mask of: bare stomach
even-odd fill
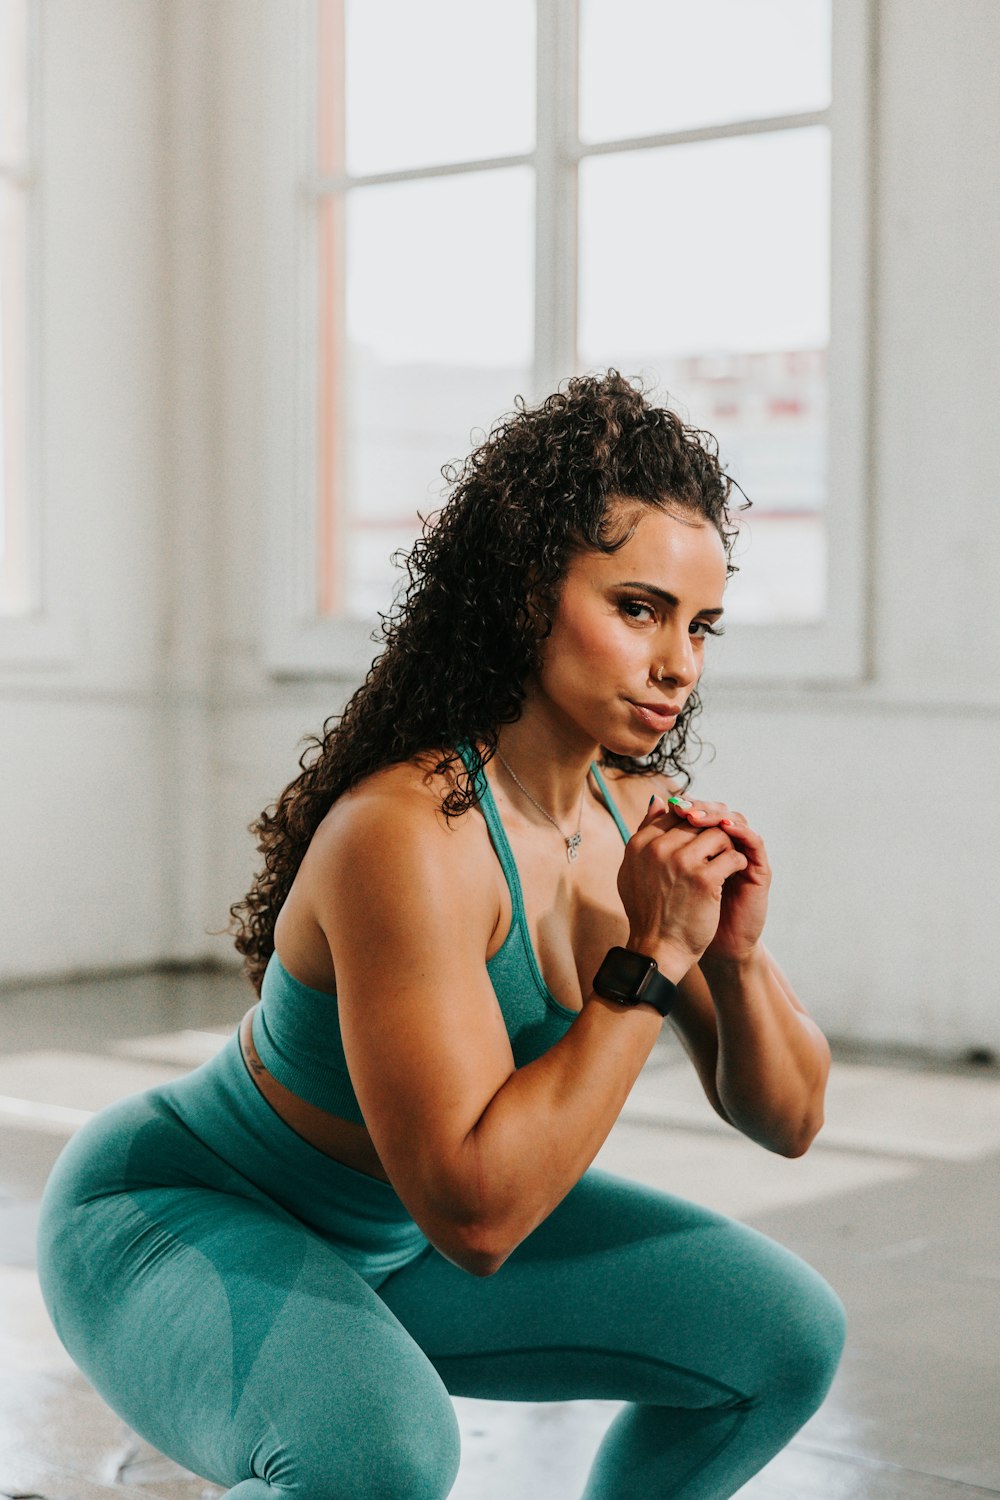
[[[252,1017],[256,1007],[252,1007],[240,1022],[239,1037],[242,1054],[250,1074],[259,1092],[291,1129],[320,1151],[342,1164],[385,1182],[389,1181],[366,1127],[342,1119],[301,1099],[274,1078],[264,1066],[254,1045],[252,1035]]]

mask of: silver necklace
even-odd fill
[[[553,817],[540,805],[523,784],[503,757],[496,751],[497,758],[523,793],[542,815],[556,828],[566,845],[568,861],[572,863],[576,860],[579,847],[582,841],[582,812],[586,788],[586,782],[582,788],[577,830],[568,837]]]

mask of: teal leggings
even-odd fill
[[[599,1397],[626,1402],[603,1439],[585,1493],[587,1500],[716,1500],[731,1495],[784,1446],[825,1397],[842,1348],[841,1303],[815,1272],[783,1248],[744,1226],[676,1198],[592,1168],[492,1278],[476,1278],[456,1268],[427,1242],[390,1186],[331,1161],[285,1125],[255,1089],[233,1036],[215,1059],[170,1085],[132,1096],[99,1113],[67,1144],[46,1185],[39,1235],[39,1275],[47,1307],[65,1347],[106,1402],[156,1448],[241,1500],[436,1500],[454,1485],[460,1440],[450,1394],[527,1402]]]

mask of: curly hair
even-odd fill
[[[613,522],[608,501],[621,497],[663,510],[678,507],[698,512],[714,523],[724,544],[729,577],[737,532],[727,505],[733,481],[721,470],[715,438],[683,423],[674,411],[648,402],[643,389],[611,368],[605,374],[570,378],[538,405],[529,408],[521,396],[461,465],[445,465],[441,472],[451,492],[441,510],[423,521],[423,533],[403,559],[408,577],[389,612],[380,617],[383,649],[341,713],[326,720],[320,734],[309,736],[299,762],[301,772],[250,827],[264,862],[247,896],[230,908],[236,948],[244,956],[246,973],[258,991],[274,944],[274,924],[314,832],[330,807],[343,793],[377,770],[429,752],[451,787],[440,804],[446,817],[460,816],[476,803],[475,775],[496,751],[500,727],[520,718],[527,680],[537,668],[568,563],[582,549],[618,550],[632,533]],[[637,760],[602,751],[602,763],[635,775],[671,770],[691,781],[683,762],[693,719],[702,705],[693,691],[674,727],[649,756]],[[483,748],[470,772],[455,750],[460,741]]]

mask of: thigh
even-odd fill
[[[368,1495],[444,1497],[452,1485],[458,1462],[458,1426],[444,1385],[414,1341],[368,1284],[320,1237],[283,1212],[272,1212],[256,1202],[202,1187],[163,1186],[113,1194],[73,1206],[71,1223],[56,1224],[50,1208],[44,1276],[45,1297],[64,1343],[106,1402],[158,1449],[208,1480],[231,1487],[254,1476],[305,1500]]]
[[[773,1381],[829,1383],[844,1336],[840,1304],[821,1278],[793,1254],[745,1226],[672,1196],[592,1168],[494,1276],[477,1280],[433,1252],[389,1278],[379,1293],[431,1359],[452,1393],[516,1400],[599,1398],[696,1408],[746,1402]]]

